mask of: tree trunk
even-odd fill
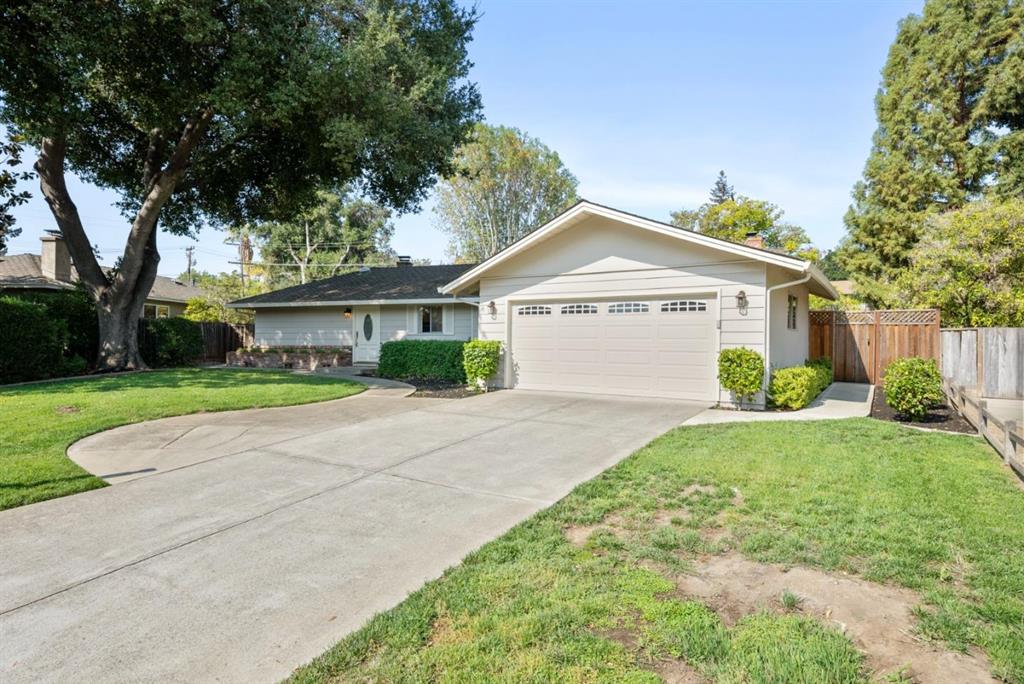
[[[186,124],[172,153],[162,167],[158,156],[164,134],[158,129],[151,131],[151,144],[145,161],[144,184],[146,191],[139,210],[133,221],[118,269],[109,275],[99,266],[65,182],[66,139],[62,136],[42,139],[35,168],[39,175],[41,189],[67,245],[79,279],[95,302],[99,329],[98,371],[137,370],[147,368],[139,352],[137,335],[145,301],[154,283],[160,258],[156,247],[157,223],[160,211],[186,170],[190,156],[213,116],[212,109],[204,109]]]

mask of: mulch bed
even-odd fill
[[[480,393],[470,389],[465,385],[442,380],[433,380],[413,378],[401,380],[416,387],[416,391],[411,396],[418,398],[433,398],[458,399],[476,395]]]
[[[913,421],[907,420],[900,416],[885,402],[884,389],[880,386],[875,386],[871,410],[871,417],[882,420],[897,422],[906,425],[957,433],[972,434],[977,434],[977,430],[969,423],[954,409],[945,404],[930,410],[922,421]]]

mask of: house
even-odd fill
[[[47,231],[41,239],[42,243],[41,254],[24,254],[0,256],[0,293],[39,292],[74,289],[77,281],[77,274],[72,264],[69,252],[61,235],[55,231]],[[172,278],[157,276],[144,307],[144,318],[163,318],[183,315],[188,299],[203,295],[201,290]]]
[[[745,346],[764,354],[772,368],[803,364],[808,350],[808,294],[836,300],[838,293],[811,262],[763,248],[759,238],[751,235],[746,245],[718,239],[583,200],[532,233],[478,265],[378,267],[233,302],[232,306],[255,308],[257,345],[352,345],[355,363],[375,361],[382,340],[431,338],[500,340],[504,356],[495,385],[516,388],[675,398],[731,404],[736,399],[717,385],[717,354],[723,348]],[[753,403],[764,405],[763,395]]]

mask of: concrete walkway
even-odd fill
[[[283,677],[474,550],[704,407],[684,402],[504,390],[463,400],[416,399],[372,390],[347,399],[302,407],[198,415],[119,428],[75,447],[76,457],[120,484],[0,513],[0,682],[272,682]],[[117,475],[124,470],[148,470],[134,475]]]
[[[867,417],[870,413],[874,387],[868,384],[835,382],[806,408],[794,411],[744,411],[720,409],[707,409],[685,421],[685,425],[762,421],[819,420],[858,417]]]

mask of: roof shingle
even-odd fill
[[[232,306],[284,304],[394,300],[438,299],[443,298],[438,292],[438,288],[472,268],[474,264],[407,266],[376,267],[319,280],[237,300],[231,303]]]

